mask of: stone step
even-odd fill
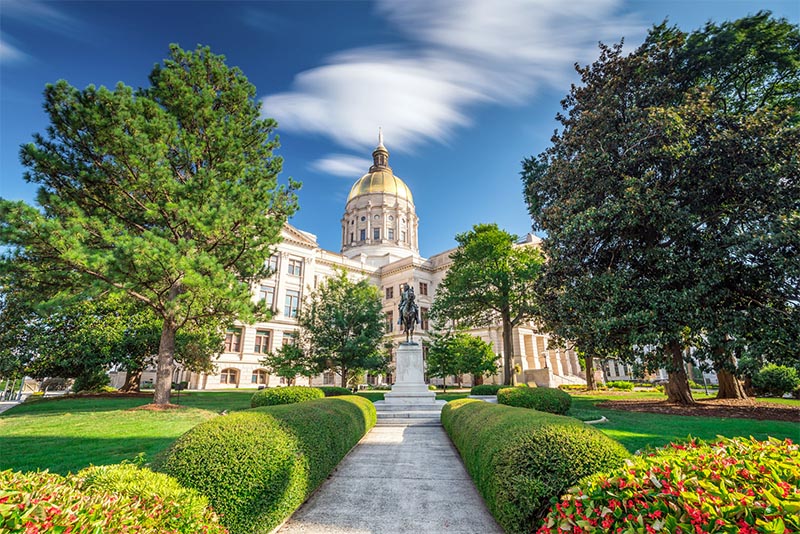
[[[383,419],[379,418],[376,423],[376,426],[415,426],[436,427],[440,427],[442,422],[437,418],[385,418]]]
[[[442,406],[427,404],[409,404],[405,405],[386,405],[376,406],[376,410],[379,412],[395,412],[420,411],[441,412]]]
[[[436,411],[414,410],[416,411],[392,412],[378,412],[376,416],[380,419],[407,418],[433,418],[438,419],[442,416],[440,411]]]

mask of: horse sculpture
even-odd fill
[[[404,305],[402,315],[401,317],[403,328],[406,334],[406,342],[413,342],[413,334],[418,318],[418,309],[415,301],[415,297],[413,291],[407,292],[407,299]]]

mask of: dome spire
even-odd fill
[[[372,154],[373,156],[373,164],[368,171],[371,173],[379,170],[386,169],[392,170],[391,169],[388,164],[389,153],[383,143],[383,136],[381,127],[379,127],[378,138],[378,144]]]

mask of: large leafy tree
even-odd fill
[[[289,385],[293,385],[298,376],[310,378],[318,374],[319,370],[317,364],[310,357],[300,344],[296,343],[285,343],[279,348],[270,352],[260,361],[270,373],[286,379]]]
[[[365,279],[355,282],[351,281],[345,272],[341,271],[334,276],[322,282],[316,290],[306,297],[297,318],[298,324],[304,329],[302,340],[304,348],[319,369],[332,369],[340,374],[342,387],[347,387],[348,375],[370,370],[383,370],[386,365],[386,357],[382,350],[382,340],[385,320],[379,290]]]
[[[439,322],[449,321],[460,326],[478,327],[493,325],[500,319],[503,334],[504,384],[511,384],[513,373],[513,353],[512,332],[514,327],[535,317],[537,313],[536,296],[534,286],[544,260],[539,250],[531,246],[517,245],[518,237],[500,229],[496,224],[477,224],[471,231],[455,236],[459,246],[451,255],[452,263],[437,291],[431,311],[432,317]]]
[[[773,341],[796,337],[798,250],[798,201],[797,162],[798,28],[764,13],[732,23],[713,25],[689,35],[664,25],[653,28],[642,46],[627,56],[620,46],[602,46],[599,60],[579,71],[583,80],[564,101],[563,130],[553,136],[553,146],[538,157],[522,162],[525,193],[535,227],[548,233],[543,246],[549,260],[542,287],[552,324],[590,350],[638,353],[646,368],[666,367],[671,377],[667,389],[669,401],[692,403],[683,363],[686,345],[694,345],[715,364],[724,382],[735,351],[757,350]]]
[[[278,241],[282,225],[296,209],[295,184],[284,187],[276,183],[283,162],[272,153],[279,143],[272,135],[276,122],[262,118],[254,88],[237,68],[229,67],[206,47],[186,52],[173,44],[169,58],[152,69],[149,87],[135,91],[121,83],[112,90],[90,86],[80,91],[62,80],[46,88],[44,107],[51,120],[46,135],[35,135],[34,142],[22,148],[21,159],[29,169],[24,178],[39,185],[38,209],[20,202],[0,201],[0,243],[10,247],[0,265],[3,270],[27,270],[32,280],[70,280],[72,292],[91,295],[110,290],[120,291],[149,307],[161,322],[154,404],[168,404],[174,362],[176,333],[192,323],[216,325],[253,318],[249,283],[262,275],[269,247]]]

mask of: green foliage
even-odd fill
[[[782,441],[773,439],[763,442],[745,438],[728,439],[722,438],[707,444],[691,441],[686,444],[675,444],[628,461],[624,468],[591,477],[569,491],[551,511],[537,534],[560,534],[569,530],[591,533],[643,531],[642,525],[649,525],[647,532],[708,532],[777,533],[800,531],[800,456],[797,445],[788,440]]]
[[[620,45],[600,47],[600,56],[593,64],[577,69],[582,79],[563,101],[564,113],[557,115],[563,127],[553,138],[553,146],[538,157],[523,161],[525,195],[535,229],[546,232],[542,247],[549,262],[539,291],[543,300],[541,321],[556,337],[574,341],[583,352],[603,357],[627,356],[636,348],[647,369],[666,368],[671,374],[667,397],[680,403],[693,401],[683,369],[683,349],[690,344],[696,348],[695,356],[711,360],[715,368],[732,370],[732,356],[769,353],[771,358],[792,355],[800,332],[796,294],[800,265],[796,260],[800,234],[796,199],[800,197],[800,181],[785,178],[799,175],[796,146],[800,145],[800,124],[797,120],[800,80],[800,32],[797,25],[764,12],[732,22],[712,24],[690,34],[662,25],[652,28],[641,47],[630,53]]]
[[[531,532],[547,511],[551,499],[556,498],[582,478],[600,471],[617,467],[628,454],[623,447],[593,428],[575,419],[536,411],[491,404],[471,399],[450,401],[442,410],[442,424],[459,452],[469,473],[492,514],[504,530],[509,533]]]
[[[86,374],[81,375],[75,378],[72,386],[72,390],[77,393],[82,392],[98,392],[110,384],[110,379],[104,369],[100,368],[101,369],[86,370]]]
[[[194,488],[206,495],[233,534],[269,532],[293,512],[326,478],[344,456],[376,422],[375,407],[370,401],[356,396],[344,396],[288,405],[264,407],[218,417],[197,426],[180,438],[157,464],[160,470],[172,475],[184,486]]]
[[[278,239],[284,222],[297,210],[294,181],[284,188],[276,183],[283,162],[272,153],[279,146],[273,135],[275,121],[261,118],[262,109],[254,88],[239,69],[226,66],[224,58],[203,47],[187,52],[172,44],[169,57],[150,72],[150,86],[136,91],[120,83],[113,90],[91,85],[80,91],[62,80],[46,87],[44,108],[51,122],[45,135],[34,135],[34,142],[23,147],[21,153],[27,180],[40,186],[36,208],[22,202],[0,201],[0,243],[7,248],[0,265],[0,272],[22,272],[35,287],[45,283],[64,289],[66,293],[92,297],[109,290],[120,291],[149,307],[161,322],[163,342],[160,346],[154,403],[167,404],[173,368],[172,350],[177,332],[190,325],[215,330],[238,319],[250,321],[254,313],[250,284],[265,273],[264,259]]]
[[[498,368],[498,357],[494,352],[491,344],[484,341],[480,338],[460,330],[448,330],[444,334],[434,333],[429,347],[426,364],[428,376],[445,379],[449,376],[456,376],[469,373],[475,376],[482,376],[496,373]]]
[[[634,387],[634,383],[627,381],[617,380],[619,381],[610,381],[605,384],[608,388],[613,389],[617,389],[627,391],[632,391]],[[691,387],[691,380],[690,385]]]
[[[286,343],[274,351],[269,352],[260,362],[270,373],[286,379],[292,386],[297,376],[310,377],[315,376],[318,372],[318,368],[314,361],[310,358],[308,351],[304,351],[297,343]]]
[[[325,397],[339,396],[346,395],[352,395],[352,391],[349,389],[340,387],[332,386],[317,386],[316,389],[320,389],[324,394]]]
[[[335,369],[342,378],[341,386],[346,388],[350,373],[359,374],[366,370],[383,370],[387,364],[387,356],[380,350],[385,321],[381,297],[377,288],[364,279],[354,282],[350,281],[343,270],[336,275],[322,282],[317,289],[306,298],[296,320],[303,330],[302,343],[318,369]]]
[[[322,398],[326,396],[322,389],[313,387],[297,386],[290,386],[286,387],[265,388],[254,393],[251,399],[251,407],[267,406],[297,403]]]
[[[555,414],[563,415],[567,413],[571,405],[571,397],[568,393],[556,388],[518,388],[506,388],[500,389],[497,393],[497,399],[498,403],[510,406],[532,409]]]
[[[485,384],[473,386],[470,392],[471,395],[496,395],[500,389],[507,388],[508,386],[503,385]]]
[[[518,237],[500,229],[496,224],[478,224],[469,232],[458,234],[455,238],[459,246],[451,255],[453,261],[437,291],[431,311],[431,316],[438,324],[450,321],[466,327],[473,326],[477,327],[495,324],[500,319],[503,331],[504,347],[504,384],[511,384],[513,365],[513,346],[510,333],[515,326],[534,317],[537,312],[534,285],[545,259],[537,248],[526,245],[516,245]]]
[[[800,376],[795,368],[771,364],[762,368],[752,379],[753,385],[759,393],[774,396],[781,396],[794,390],[800,385]]]
[[[157,473],[130,463],[123,463],[103,466],[94,466],[84,469],[77,473],[77,477],[83,479],[81,489],[110,494],[117,494],[129,497],[137,497],[148,500],[158,498],[179,504],[184,514],[196,517],[202,517],[208,506],[208,499],[195,490],[182,487],[174,478],[162,473]]]
[[[188,507],[185,499],[191,492],[185,491],[181,493],[168,489],[166,497],[154,491],[147,491],[143,494],[130,494],[125,491],[111,493],[99,488],[82,486],[83,479],[78,476],[62,476],[45,472],[20,473],[8,470],[0,473],[0,532],[16,533],[31,532],[135,532],[143,534],[160,534],[166,532],[193,534],[200,532],[211,534],[222,534],[228,531],[219,524],[217,516],[209,510],[195,505],[198,501],[193,501]],[[170,497],[180,497],[176,501]]]

